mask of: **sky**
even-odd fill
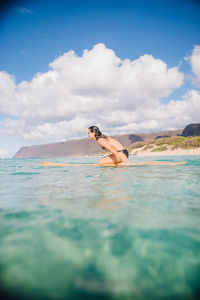
[[[88,0],[44,0],[22,1],[4,1],[0,8],[0,158],[11,157],[23,146],[48,143],[86,137],[88,126],[98,125],[103,133],[111,135],[128,133],[151,132],[184,128],[188,123],[200,123],[200,1],[194,0]]]

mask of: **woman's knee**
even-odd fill
[[[103,158],[99,161],[99,165],[107,164],[111,163],[109,164],[114,164],[118,163],[118,162],[114,155],[112,154]]]

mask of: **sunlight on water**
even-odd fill
[[[14,299],[92,299],[96,298],[113,299],[197,299],[200,283],[200,156],[176,157],[136,158],[137,162],[151,160],[187,161],[188,165],[166,166],[120,167],[94,167],[82,166],[78,167],[44,168],[39,166],[40,159],[10,159],[0,160],[0,281],[2,295],[7,295]],[[97,162],[98,158],[70,158],[53,160],[59,162]]]

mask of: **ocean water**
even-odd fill
[[[138,162],[154,160],[187,161],[187,165],[171,166],[111,167],[94,167],[86,166],[46,168],[40,166],[41,159],[0,159],[0,296],[6,296],[12,299],[157,299],[198,299],[200,288],[200,156],[138,157],[132,156],[130,160]],[[98,157],[78,157],[62,159],[44,159],[49,161],[62,162],[98,162]]]

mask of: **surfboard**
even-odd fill
[[[102,167],[106,166],[111,167],[115,166],[116,167],[128,167],[141,166],[158,165],[165,165],[169,166],[178,165],[184,165],[188,163],[186,162],[177,162],[159,161],[154,161],[152,162],[132,163],[128,165],[113,164],[109,164],[101,165],[93,163],[85,163],[87,164],[81,163],[61,163],[45,162],[41,162],[41,165],[44,167],[52,167],[73,166],[98,166]]]

